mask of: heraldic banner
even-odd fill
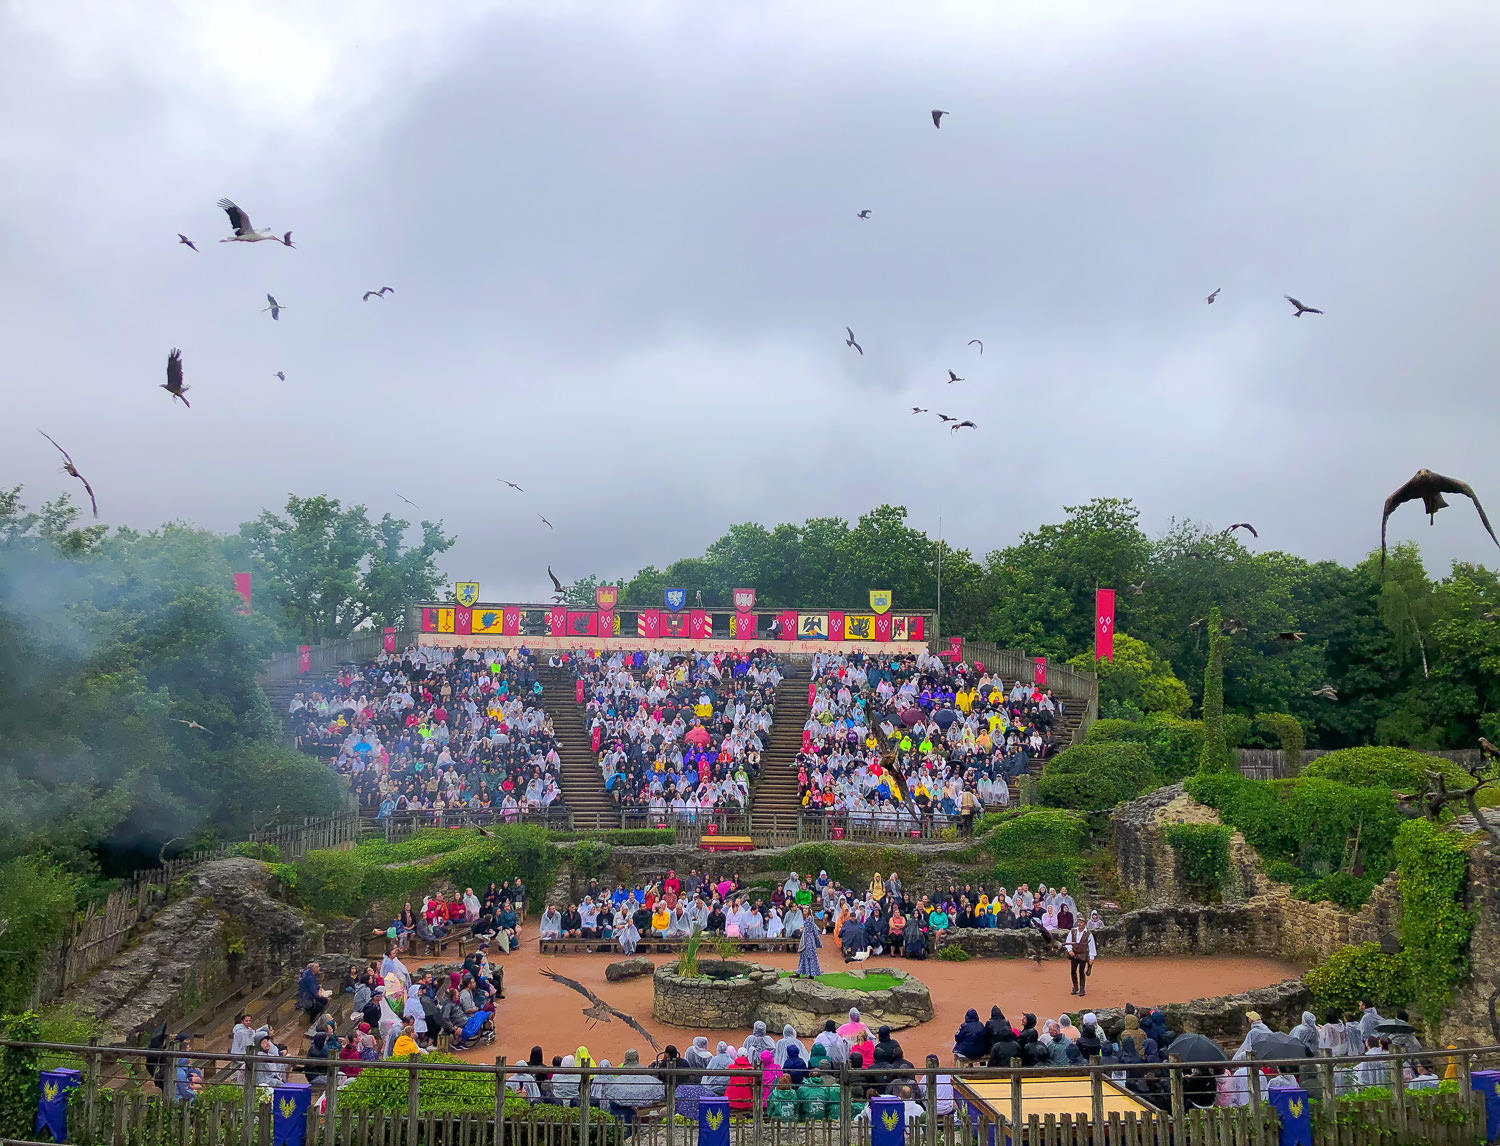
[[[1277,1146],[1312,1146],[1313,1139],[1310,1107],[1306,1090],[1292,1087],[1282,1088],[1276,1087],[1266,1089],[1266,1100],[1275,1108],[1279,1117],[1280,1131]]]
[[[712,636],[711,626],[708,613],[704,610],[689,610],[689,638],[695,640],[706,639]]]
[[[846,614],[844,618],[844,640],[875,640],[875,626],[876,616],[869,614]]]
[[[477,635],[499,634],[504,635],[504,609],[498,608],[475,609],[472,614],[471,633]]]
[[[869,593],[870,609],[877,614],[887,614],[892,606],[893,596],[891,589],[879,590],[871,589]]]
[[[706,1096],[698,1099],[698,1146],[729,1146],[730,1136],[730,1117],[727,1097],[715,1096]]]
[[[287,1083],[273,1088],[273,1123],[272,1146],[304,1146],[307,1126],[307,1114],[310,1103],[311,1087],[309,1083]]]
[[[53,1069],[40,1072],[39,1101],[34,1131],[38,1136],[45,1128],[57,1143],[67,1142],[67,1120],[69,1093],[81,1084],[81,1072],[76,1069]]]
[[[1096,643],[1095,654],[1096,660],[1108,660],[1112,662],[1115,625],[1115,598],[1116,594],[1114,589],[1096,589]]]
[[[310,660],[311,646],[302,644],[299,648],[299,673],[305,674],[310,672],[311,667]]]
[[[660,611],[656,609],[643,609],[637,613],[637,637],[654,638],[660,636]]]
[[[237,572],[232,574],[235,591],[243,598],[243,605],[235,610],[241,614],[247,614],[251,613],[252,591],[252,574],[248,572]]]
[[[554,637],[564,637],[568,635],[568,609],[564,606],[551,606],[549,610],[549,634]]]
[[[797,614],[794,610],[784,610],[778,615],[779,637],[783,640],[796,640],[798,627]]]
[[[898,1096],[881,1095],[871,1101],[871,1146],[904,1146],[905,1117],[905,1102]]]
[[[663,612],[659,616],[661,635],[665,637],[684,638],[688,636],[688,615],[680,612]]]
[[[382,630],[383,640],[382,644],[384,652],[388,654],[396,652],[395,627],[384,627]]]
[[[844,628],[844,611],[830,611],[827,615],[827,639],[831,641],[841,641],[845,639]]]

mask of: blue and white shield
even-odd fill
[[[666,608],[673,612],[679,611],[684,607],[686,600],[686,589],[664,589],[664,600]]]

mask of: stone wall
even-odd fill
[[[1161,835],[1164,825],[1183,823],[1221,823],[1217,813],[1186,795],[1184,785],[1179,782],[1118,806],[1113,813],[1114,846],[1121,882],[1139,903],[1150,905],[1186,902],[1191,900],[1179,877],[1176,853]],[[1258,857],[1238,831],[1231,836],[1229,870],[1223,890],[1224,902],[1239,902],[1268,892],[1272,883],[1261,873]]]
[[[1500,848],[1485,836],[1478,836],[1470,852],[1466,901],[1474,920],[1470,943],[1470,977],[1456,993],[1445,1015],[1441,1033],[1446,1043],[1462,1037],[1480,1045],[1500,1044]],[[1466,816],[1459,826],[1473,827],[1472,820]]]
[[[1191,1000],[1185,1003],[1163,1004],[1157,1007],[1166,1014],[1168,1030],[1199,1033],[1216,1040],[1228,1040],[1243,1035],[1249,1027],[1244,1013],[1253,1010],[1274,1030],[1287,1031],[1300,1022],[1303,1010],[1311,1009],[1312,993],[1299,977],[1242,993]],[[1117,1035],[1124,1023],[1124,1008],[1109,1008],[1096,1013],[1107,1032]],[[1075,1024],[1080,1016],[1073,1014]]]

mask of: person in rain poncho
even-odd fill
[[[814,1041],[815,1047],[821,1047],[829,1063],[836,1067],[847,1061],[849,1053],[849,1042],[837,1032],[834,1022],[830,1019],[825,1022],[824,1030],[817,1035]]]
[[[807,1047],[798,1039],[795,1029],[792,1025],[787,1024],[783,1026],[782,1038],[775,1043],[774,1050],[774,1061],[777,1066],[783,1066],[786,1061],[788,1048],[795,1047],[800,1058],[805,1062],[808,1055]]]
[[[855,1008],[850,1008],[848,1021],[839,1027],[837,1033],[851,1044],[858,1041],[861,1037],[868,1038],[871,1032],[866,1024],[862,1021],[859,1010]]]
[[[632,916],[627,916],[623,928],[617,928],[616,933],[621,951],[627,955],[633,955],[641,938]],[[617,919],[624,912],[617,912]]]
[[[724,1074],[714,1075],[712,1071],[721,1071],[729,1069],[734,1063],[737,1051],[722,1040],[717,1043],[716,1054],[709,1060],[703,1082],[704,1087],[712,1093],[723,1096],[730,1077]]]
[[[774,1051],[776,1041],[768,1036],[766,1022],[757,1020],[754,1024],[752,1034],[745,1039],[741,1052],[754,1064],[759,1064],[761,1051]]]
[[[580,1076],[576,1073],[559,1073],[554,1074],[552,1078],[553,1101],[559,1105],[576,1105],[579,1093]],[[576,1065],[575,1055],[570,1054],[564,1056],[560,1065],[563,1071]]]
[[[1267,1036],[1272,1033],[1267,1025],[1263,1022],[1259,1013],[1253,1010],[1246,1012],[1246,1018],[1250,1025],[1245,1037],[1236,1053],[1236,1058],[1242,1058],[1253,1049],[1253,1042],[1263,1036]]]
[[[1315,1055],[1319,1052],[1320,1033],[1315,1014],[1310,1011],[1303,1011],[1301,1018],[1301,1022],[1290,1031],[1290,1036],[1306,1046]]]
[[[701,1070],[707,1068],[713,1057],[712,1052],[708,1048],[706,1036],[695,1036],[692,1043],[684,1052],[683,1059],[692,1068]]]

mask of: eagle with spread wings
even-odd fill
[[[561,984],[582,995],[590,1001],[590,1005],[581,1012],[593,1022],[609,1022],[612,1016],[619,1019],[644,1037],[650,1044],[653,1050],[659,1052],[661,1048],[653,1036],[632,1016],[609,1005],[587,988],[576,981],[562,976],[548,968],[542,968],[539,973],[544,977]]]

